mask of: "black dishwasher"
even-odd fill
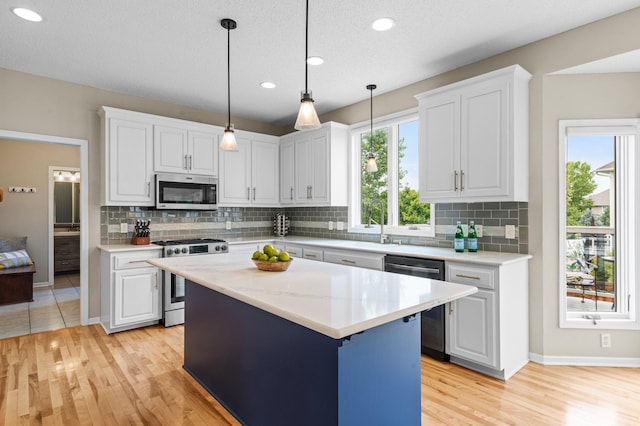
[[[449,361],[449,357],[445,352],[445,305],[440,305],[429,310],[421,312],[421,349],[422,353],[435,359],[443,361]],[[444,261],[438,260],[408,257],[392,255],[385,255],[385,271],[395,273],[439,280],[444,280],[445,276]]]

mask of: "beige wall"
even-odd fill
[[[37,272],[34,277],[34,283],[43,283],[48,281],[48,263],[49,253],[48,228],[49,166],[79,167],[79,147],[0,139],[0,186],[5,192],[4,202],[0,203],[0,236],[16,237],[27,236],[28,240],[27,251],[36,264]],[[35,187],[37,192],[33,194],[11,193],[7,192],[10,186],[29,187]]]
[[[626,338],[640,342],[640,332],[612,332],[613,348],[604,350],[598,347],[598,331],[562,331],[558,329],[557,296],[557,248],[558,244],[557,213],[557,172],[549,171],[549,165],[557,164],[557,130],[557,118],[546,114],[548,92],[545,75],[558,70],[640,48],[640,8],[571,31],[376,97],[376,115],[383,115],[418,106],[412,95],[437,87],[517,63],[533,74],[530,86],[530,157],[529,250],[534,257],[530,263],[530,348],[533,353],[552,356],[557,355],[625,357],[640,357],[640,343],[617,344]],[[99,315],[98,260],[95,247],[99,240],[99,200],[98,120],[95,112],[101,104],[215,124],[224,125],[224,117],[178,106],[85,87],[0,69],[0,128],[20,131],[50,134],[89,140],[90,220],[90,317]],[[322,121],[332,120],[349,124],[368,120],[368,100],[321,116]],[[262,129],[256,122],[253,129],[236,119],[239,128],[274,134],[283,134],[289,130],[266,125]],[[596,97],[588,101],[595,107],[600,101]]]
[[[89,318],[99,317],[100,311],[99,253],[96,247],[100,242],[99,195],[100,191],[99,125],[98,108],[103,105],[200,122],[224,126],[226,122],[226,114],[217,114],[195,109],[108,91],[13,71],[0,68],[0,129],[23,132],[88,140],[88,169],[85,178],[89,180],[88,214],[89,298]],[[234,117],[235,128],[277,135],[284,133],[284,128]]]
[[[567,68],[640,48],[640,7],[628,12],[561,34],[379,96],[374,98],[376,115],[383,115],[418,106],[413,95],[427,90],[514,64],[519,64],[534,75],[530,83],[529,160],[530,182],[529,219],[529,252],[534,256],[530,263],[530,352],[545,356],[571,356],[640,357],[640,332],[611,331],[613,348],[603,350],[599,346],[599,330],[559,330],[558,325],[558,218],[557,201],[558,197],[557,174],[558,154],[557,120],[599,113],[604,117],[619,115],[623,118],[640,117],[640,108],[633,96],[637,96],[637,76],[614,76],[609,82],[621,96],[614,100],[601,86],[599,91],[590,89],[582,77],[564,77],[552,86],[547,84],[547,74]],[[321,116],[321,121],[332,120],[349,124],[368,120],[368,100]],[[579,101],[565,103],[551,92],[573,78],[576,83],[567,88],[566,96],[579,96]],[[612,107],[615,102],[623,104]]]

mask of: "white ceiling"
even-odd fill
[[[223,17],[237,20],[238,28],[231,33],[231,115],[279,125],[293,124],[298,109],[300,92],[304,87],[304,22],[305,2],[301,0],[134,0],[0,0],[0,67],[217,112],[226,113],[226,32],[219,23]],[[310,0],[309,23],[309,54],[325,58],[324,65],[309,68],[309,89],[313,90],[317,110],[321,114],[368,98],[367,83],[378,84],[377,95],[552,35],[640,6],[639,0]],[[14,6],[30,7],[43,15],[44,22],[36,24],[20,20],[9,11]],[[397,24],[392,30],[382,33],[373,31],[369,25],[376,17],[393,17]],[[265,80],[274,81],[278,87],[267,91],[258,85]]]

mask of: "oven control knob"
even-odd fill
[[[184,247],[181,249],[182,253],[186,253],[185,254],[189,252],[189,248],[188,247]]]
[[[221,247],[221,251],[225,252],[228,251],[228,246],[225,244],[224,243]]]
[[[217,252],[221,251],[221,246],[217,245],[215,247],[215,251]]]
[[[171,256],[172,254],[172,249],[166,249],[166,256]]]
[[[180,249],[179,248],[175,248],[177,249],[174,249],[174,254],[176,254],[176,255],[180,253]]]

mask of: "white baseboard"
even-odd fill
[[[640,367],[640,358],[599,357],[562,356],[546,356],[533,353],[529,353],[530,360],[539,364],[546,365],[584,366],[609,367],[629,367],[636,368]]]
[[[38,283],[33,283],[33,286],[34,288],[39,287],[45,287],[50,286],[50,283],[48,282],[36,282]]]
[[[87,324],[84,325],[90,325],[99,324],[100,322],[100,317],[91,317],[93,318],[89,318]]]

